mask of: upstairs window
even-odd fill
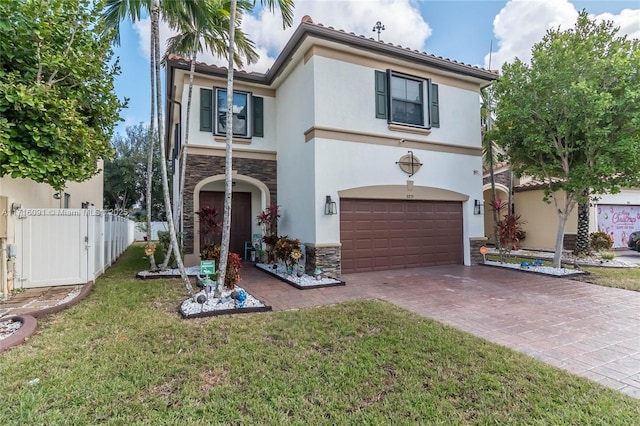
[[[248,113],[250,107],[249,100],[251,97],[249,93],[241,92],[234,92],[233,97],[233,110],[232,108],[233,122],[232,127],[234,136],[243,137],[247,138],[251,136],[249,133],[251,117]],[[216,89],[215,122],[215,133],[221,135],[226,134],[227,114],[227,91],[222,89]]]
[[[233,99],[233,137],[247,138],[264,136],[264,113],[263,111],[264,99],[261,97],[252,96],[251,92],[234,92]],[[227,108],[227,90],[218,88],[210,89],[200,88],[200,131],[205,131],[212,132],[216,135],[226,135]]]
[[[418,126],[423,127],[425,121],[423,103],[423,81],[406,78],[391,74],[390,78],[391,96],[390,102],[391,122]]]
[[[390,123],[424,128],[439,127],[439,115],[438,86],[427,79],[402,74],[387,70],[387,72],[375,71],[376,117],[386,119]]]

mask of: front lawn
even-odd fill
[[[580,269],[589,273],[589,275],[583,275],[572,277],[572,279],[576,279],[593,284],[636,291],[640,291],[640,267],[630,268],[606,267],[593,267],[581,266]],[[519,264],[524,261],[531,262],[531,258],[518,257],[517,255],[508,255],[504,257],[504,262]],[[496,261],[500,261],[499,255],[490,254],[486,256],[487,260]],[[546,260],[542,262],[544,266],[552,266],[552,262]]]
[[[640,268],[615,268],[593,267],[584,267],[582,269],[590,273],[588,280],[590,282],[605,286],[625,289],[629,290],[640,291]]]
[[[3,425],[47,424],[100,425],[308,424],[635,424],[640,416],[640,401],[507,349],[440,324],[381,301],[359,302],[302,310],[188,320],[181,319],[175,310],[185,296],[180,280],[135,280],[133,274],[144,267],[141,247],[132,247],[97,283],[92,294],[79,305],[41,322],[39,330],[27,343],[0,355],[0,417]]]

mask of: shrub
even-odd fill
[[[164,257],[171,244],[170,243],[170,235],[168,231],[158,231],[158,242],[157,246],[156,251],[162,257],[161,261],[164,261]],[[176,260],[173,251],[170,256],[166,266],[171,267],[175,266]],[[182,243],[182,237],[183,233],[176,233],[176,235],[181,253],[184,254]]]
[[[601,258],[607,260],[612,260],[616,257],[616,253],[611,251],[601,251],[600,254]]]
[[[287,236],[280,236],[278,240],[275,245],[275,255],[277,259],[282,260],[286,267],[292,269],[297,263],[300,259],[302,254],[300,246],[300,239],[291,239]]]
[[[603,231],[599,231],[590,234],[590,249],[597,251],[601,251],[610,249],[613,245],[613,240],[610,235]]]
[[[521,215],[507,214],[503,219],[499,221],[497,225],[498,229],[498,235],[501,248],[508,251],[513,247],[517,245],[524,233],[522,226],[524,223],[521,219]]]

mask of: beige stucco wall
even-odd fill
[[[523,221],[526,222],[523,227],[526,232],[526,239],[519,244],[523,247],[530,248],[549,249],[551,250],[555,248],[555,244],[558,226],[558,216],[553,203],[549,204],[543,201],[544,193],[541,189],[528,191],[516,192],[514,196],[515,213],[521,215]],[[577,208],[574,208],[567,221],[565,228],[565,234],[575,234],[577,231]]]

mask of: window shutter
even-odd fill
[[[206,131],[211,132],[213,131],[212,124],[212,90],[210,89],[200,88],[200,131]]]
[[[438,85],[432,83],[431,86],[431,127],[439,128],[439,102]]]
[[[263,104],[264,98],[252,96],[253,112],[253,136],[260,137],[264,137],[264,117]]]
[[[376,118],[380,118],[385,119],[387,118],[387,74],[381,71],[375,71],[375,98]]]

